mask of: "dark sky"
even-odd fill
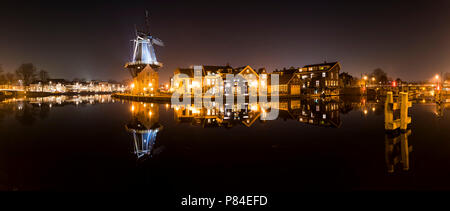
[[[32,62],[40,69],[46,69],[55,78],[115,79],[120,80],[131,77],[123,66],[131,57],[131,41],[134,37],[134,24],[144,24],[144,9],[150,10],[152,33],[165,42],[166,46],[156,48],[158,59],[166,65],[161,70],[161,80],[166,82],[176,67],[185,67],[196,64],[223,65],[228,62],[233,66],[251,65],[256,68],[265,67],[270,71],[278,68],[303,65],[328,61],[341,61],[342,70],[358,76],[362,73],[369,72],[378,67],[383,68],[391,77],[399,77],[405,80],[422,80],[430,78],[437,72],[450,72],[450,2],[445,0],[421,1],[237,1],[133,1],[41,1],[0,3],[0,63],[6,71],[12,71],[24,62]]]

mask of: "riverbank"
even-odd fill
[[[57,93],[39,92],[27,92],[22,94],[27,97],[42,97],[55,96],[59,96],[63,95],[68,96],[74,96],[78,95],[82,96],[93,95],[114,94],[114,92],[71,92]],[[21,95],[20,93],[19,96]]]

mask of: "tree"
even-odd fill
[[[450,74],[448,71],[446,74],[445,72],[443,79],[446,80],[450,80]]]
[[[110,78],[107,82],[111,84],[117,84],[119,83],[115,80],[111,79]]]
[[[3,73],[3,69],[1,63],[0,65],[0,84],[4,84],[6,81],[5,77]]]
[[[354,82],[354,77],[348,73],[347,72],[343,72],[339,74],[339,78],[341,79],[344,86],[344,87],[348,86],[352,86]]]
[[[380,83],[384,84],[388,83],[388,77],[387,75],[382,69],[378,68],[374,70],[373,71],[370,75],[370,77],[375,77],[375,80],[378,82],[382,82]]]
[[[41,80],[43,82],[47,82],[50,78],[49,74],[48,72],[44,70],[40,70],[39,73],[39,80]]]
[[[10,84],[11,84],[15,82],[16,78],[15,74],[9,72],[5,74],[5,78],[9,85]]]
[[[18,78],[22,80],[25,85],[28,85],[35,79],[36,75],[36,67],[31,63],[24,63],[16,70],[16,74]]]

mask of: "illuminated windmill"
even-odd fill
[[[125,67],[129,70],[133,78],[133,84],[131,84],[131,93],[138,95],[146,95],[153,96],[158,94],[159,81],[158,68],[162,67],[162,63],[158,62],[156,56],[155,52],[154,45],[163,46],[163,42],[159,39],[154,37],[150,34],[150,30],[148,13],[146,10],[146,26],[144,30],[138,30],[136,27],[136,39],[132,40],[134,45],[133,50],[133,57],[131,62],[126,63]]]
[[[125,66],[125,68],[129,69],[132,76],[135,77],[148,65],[154,69],[162,67],[162,63],[158,62],[156,56],[155,52],[154,45],[160,46],[164,46],[163,42],[159,38],[153,37],[150,33],[150,27],[149,20],[148,11],[146,11],[146,20],[145,18],[146,25],[145,29],[141,30],[135,29],[136,33],[136,39],[132,40],[134,44],[133,50],[133,56],[132,61],[127,63]]]

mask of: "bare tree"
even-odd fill
[[[15,83],[13,82],[16,81],[16,75],[13,74],[15,73],[9,73],[9,72],[5,74],[5,77],[9,84]]]
[[[386,84],[388,81],[388,77],[387,75],[382,69],[378,68],[374,70],[373,71],[370,75],[371,77],[375,77],[375,78],[377,82],[381,82],[382,84]]]
[[[22,64],[16,71],[16,76],[17,74],[18,78],[22,80],[25,85],[29,85],[35,78],[36,76],[36,67],[31,63],[24,63],[26,64]]]
[[[49,73],[45,70],[40,70],[38,76],[39,74],[39,80],[41,80],[43,82],[47,82],[50,78]]]
[[[5,82],[5,77],[3,73],[3,69],[1,63],[0,66],[0,84],[4,84],[6,81]]]

